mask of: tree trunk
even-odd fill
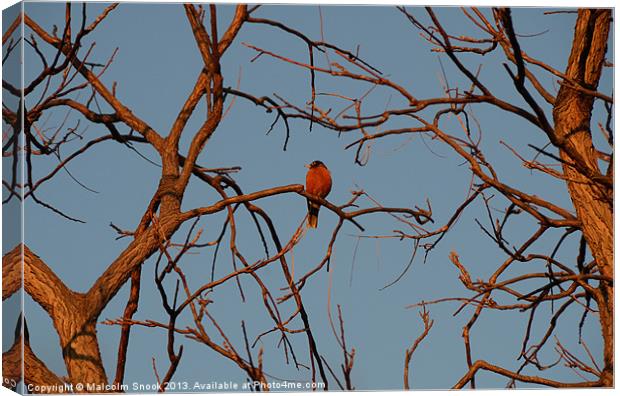
[[[601,275],[613,279],[613,189],[595,182],[565,163],[562,168],[567,179],[568,190],[578,217],[582,224],[581,229]],[[579,9],[575,30],[573,43],[567,66],[566,75],[569,79],[590,90],[596,90],[599,82],[606,52],[611,19],[611,10]],[[571,158],[564,151],[560,152],[561,158],[567,162],[578,161],[589,169],[601,174],[597,153],[593,145],[590,125],[594,100],[593,96],[575,88],[565,82],[559,90],[553,112],[556,136],[565,144],[570,146],[581,158]],[[613,284],[602,281],[599,288],[600,294],[596,299],[600,312],[599,316],[604,343],[604,366],[602,380],[604,386],[613,387]]]
[[[68,372],[68,376],[74,387],[74,391],[78,393],[93,391],[86,388],[86,386],[103,387],[109,383],[103,366],[99,348],[96,330],[96,321],[85,322],[79,318],[62,318],[65,319],[74,319],[65,322],[67,329],[60,329],[63,356]],[[75,388],[76,386],[84,385],[84,389]]]

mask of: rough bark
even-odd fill
[[[96,335],[96,319],[89,315],[90,305],[84,294],[74,292],[67,287],[39,257],[30,250],[27,246],[23,246],[23,266],[25,291],[48,313],[59,336],[65,362],[71,383],[78,383],[107,384],[107,377],[102,363]],[[3,257],[3,300],[11,296],[16,290],[15,285],[19,286],[21,277],[20,264],[22,245],[18,245]],[[30,375],[26,372],[26,379]]]
[[[42,260],[27,247],[23,246],[24,289],[48,313],[59,336],[65,363],[71,383],[107,385],[108,381],[102,362],[97,338],[96,323],[98,316],[110,300],[127,280],[135,268],[139,267],[159,246],[158,237],[169,238],[176,230],[180,224],[178,220],[160,221],[158,231],[151,227],[131,243],[107,269],[86,294],[74,292],[67,287]],[[20,264],[22,245],[18,245],[3,257],[3,299],[8,298],[19,289],[21,276]]]
[[[22,343],[20,337],[10,349],[2,354],[3,368],[3,378],[5,385],[10,384],[17,384],[22,378],[21,368],[22,350],[22,345],[24,348],[23,353],[25,377],[24,382],[35,387],[41,387],[39,391],[35,390],[38,388],[32,388],[32,393],[60,393],[63,391],[65,382],[49,369],[34,353],[27,343]]]
[[[27,293],[48,312],[59,336],[66,367],[72,384],[109,384],[102,362],[97,338],[96,321],[101,311],[130,275],[133,270],[144,262],[159,246],[152,229],[134,241],[107,270],[113,269],[110,276],[105,275],[111,272],[106,271],[87,294],[77,293],[69,289],[38,256],[27,247],[23,247],[24,288]],[[3,257],[3,299],[7,298],[18,290],[21,278],[20,261],[22,245],[18,245]],[[165,235],[169,237],[178,227],[178,222],[164,222]]]
[[[578,158],[571,157],[565,151],[561,151],[561,158],[566,162],[562,167],[567,180],[567,186],[578,217],[582,224],[581,229],[601,274],[613,279],[613,190],[587,177],[568,164],[576,160],[596,173],[601,174],[590,128],[594,97],[574,88],[567,84],[563,84],[558,93],[553,113],[556,136],[578,154]],[[569,78],[588,89],[596,90],[600,79],[606,52],[611,19],[611,10],[599,10],[583,9],[578,12],[573,42],[566,73]],[[613,285],[606,282],[601,282],[600,289],[601,294],[597,301],[600,311],[600,317],[604,346],[604,370],[603,381],[605,386],[613,386]]]

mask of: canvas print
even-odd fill
[[[198,393],[223,392],[614,387],[613,164],[614,160],[613,9],[381,6],[64,2],[25,1],[2,11],[3,267],[3,386],[20,393]]]

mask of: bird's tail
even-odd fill
[[[320,205],[316,204],[312,202],[308,201],[308,224],[310,228],[317,228],[318,224],[318,215],[319,213]]]

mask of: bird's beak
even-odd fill
[[[303,166],[307,168],[310,169],[310,165],[309,164],[306,164]]]

